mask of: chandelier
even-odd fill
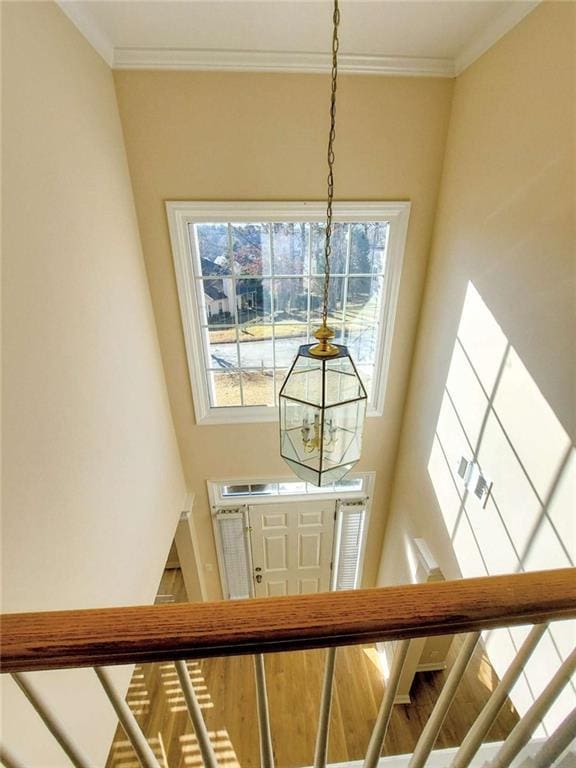
[[[338,29],[340,18],[338,0],[334,0],[330,118],[330,130],[328,144],[328,188],[324,255],[325,271],[323,291],[321,325],[314,334],[318,343],[301,346],[279,393],[280,409],[280,454],[298,477],[317,486],[324,486],[342,478],[360,458],[362,433],[367,399],[366,392],[346,346],[333,344],[334,332],[328,325],[328,314],[334,182],[334,151],[337,79]]]

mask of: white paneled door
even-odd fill
[[[254,583],[254,595],[260,597],[323,592],[330,589],[332,555],[336,501],[313,500],[304,502],[251,505],[249,511]]]

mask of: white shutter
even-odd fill
[[[365,500],[360,501],[341,502],[339,508],[339,539],[336,576],[334,586],[336,590],[356,589],[359,576],[359,568],[366,504]]]
[[[251,597],[246,537],[245,532],[246,523],[243,509],[235,509],[233,510],[217,510],[216,515],[216,528],[220,539],[221,571],[223,578],[223,590],[228,599],[239,599]]]

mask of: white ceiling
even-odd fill
[[[323,71],[328,68],[331,39],[332,1],[325,0],[60,0],[61,7],[111,66],[119,68],[143,68],[254,69],[292,71]],[[341,67],[343,71],[454,76],[467,66],[536,6],[538,0],[341,0]]]

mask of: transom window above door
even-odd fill
[[[220,423],[277,419],[278,393],[299,346],[314,341],[313,333],[320,323],[324,274],[325,206],[317,203],[245,204],[175,202],[167,207],[196,416],[199,422]],[[410,203],[358,203],[335,205],[327,323],[336,331],[335,343],[348,345],[369,396],[369,416],[382,413],[385,383]]]

